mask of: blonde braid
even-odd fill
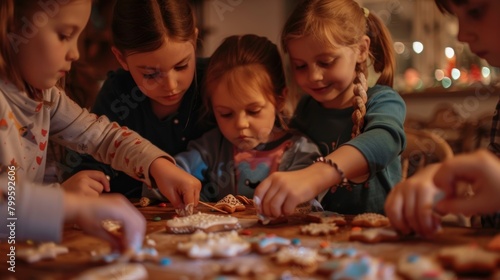
[[[366,114],[366,108],[367,96],[366,92],[367,86],[367,82],[364,74],[361,71],[358,76],[359,83],[355,83],[353,91],[355,96],[353,102],[354,111],[352,115],[353,126],[351,134],[351,138],[353,138],[360,134],[362,129],[364,125],[364,118]]]

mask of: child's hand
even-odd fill
[[[403,233],[407,234],[414,231],[423,236],[427,236],[432,234],[438,230],[439,226],[439,222],[433,209],[434,198],[439,191],[435,186],[433,180],[436,173],[440,165],[438,164],[428,166],[411,177],[395,186],[390,192],[385,204],[385,212],[391,222],[392,226]]]
[[[201,188],[201,182],[196,178],[175,165],[171,162],[164,158],[158,158],[151,164],[150,173],[155,180],[159,190],[172,204],[175,209],[184,209],[185,205],[192,204],[195,206],[198,204]]]
[[[490,152],[485,150],[481,150],[470,154],[459,155],[451,159],[444,162],[437,171],[434,180],[436,186],[445,192],[446,198],[438,202],[436,206],[436,210],[448,213],[461,213],[465,215],[480,214],[489,214],[500,210],[500,160]],[[455,187],[460,180],[471,184],[474,192],[474,196],[466,198],[455,196]]]
[[[321,192],[321,189],[313,187],[319,185],[314,182],[314,179],[319,177],[311,173],[310,167],[296,171],[280,172],[274,172],[257,186],[254,196],[260,197],[262,208],[257,210],[262,214],[269,217],[279,217],[293,214],[297,205],[310,200],[314,198],[317,194]]]
[[[104,173],[100,171],[94,170],[84,170],[75,174],[69,178],[61,184],[64,190],[75,193],[81,194],[81,195],[97,197],[101,193],[104,191],[109,192],[110,190],[110,185],[108,177]]]
[[[117,250],[124,252],[129,249],[136,250],[142,246],[146,228],[146,222],[144,216],[125,198],[121,195],[117,194],[109,194],[99,197],[83,197],[72,193],[64,192],[64,213],[65,221],[78,224],[86,233],[105,240],[111,244],[113,250]],[[120,237],[112,234],[103,228],[102,223],[105,220],[119,221],[122,225],[123,235]]]

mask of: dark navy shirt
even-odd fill
[[[185,150],[189,141],[197,138],[216,125],[212,119],[202,121],[203,104],[201,96],[201,88],[203,77],[209,60],[205,58],[198,58],[196,65],[196,74],[193,82],[183,97],[178,111],[161,120],[153,113],[150,100],[140,90],[129,72],[121,69],[109,73],[96,99],[92,112],[101,115],[105,115],[112,121],[116,121],[119,125],[127,127],[135,131],[161,149],[173,156]],[[73,168],[73,174],[78,171],[88,169],[101,170],[111,177],[111,192],[118,192],[130,197],[140,197],[142,183],[130,177],[125,173],[114,170],[109,166],[100,163],[88,156],[84,156],[80,165]]]

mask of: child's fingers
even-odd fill
[[[407,234],[411,231],[405,220],[403,216],[403,198],[401,194],[398,190],[397,185],[394,190],[390,194],[387,200],[385,207],[386,214],[391,222],[392,226],[403,233]]]
[[[272,217],[279,217],[283,215],[284,214],[282,210],[286,197],[287,199],[287,194],[284,192],[280,192],[278,191],[273,193],[273,196],[269,199],[269,203],[267,203],[270,213]],[[270,193],[269,191],[267,197],[270,197]]]
[[[266,195],[267,192],[270,187],[271,181],[268,177],[267,179],[265,179],[259,184],[255,190],[254,195],[254,197],[258,197],[260,202],[260,206],[257,210],[259,213],[264,214],[263,204],[263,200]]]
[[[458,180],[462,180],[468,182],[472,182],[476,180],[478,176],[480,176],[482,170],[477,170],[482,168],[476,157],[471,157],[468,155],[461,155],[455,157],[451,160],[446,161],[441,164],[435,175],[434,180],[435,185],[439,188],[443,190],[446,194],[454,196],[455,192],[455,185]]]
[[[273,200],[274,197],[278,191],[279,187],[275,186],[270,186],[267,191],[263,197],[258,196],[262,198],[262,210],[264,215],[274,217],[279,217],[273,215],[273,212],[277,212],[278,211],[272,209],[273,207],[277,207],[278,206],[274,205]],[[281,211],[281,205],[279,205],[280,210],[279,211],[280,213]]]
[[[409,194],[407,189],[403,191],[404,204],[402,209],[403,211],[403,217],[407,224],[412,230],[416,230],[417,231],[419,229],[417,220],[416,219],[415,214],[417,210],[414,208],[417,207],[416,202],[416,193],[412,190]]]
[[[182,196],[183,200],[183,205],[193,204],[194,206],[195,202],[195,192],[191,190],[186,190],[188,191],[184,191]],[[196,202],[197,204],[197,201]]]
[[[473,197],[471,198],[465,198],[453,197],[448,199],[444,199],[438,202],[435,207],[437,211],[444,213],[461,213],[465,215],[470,215],[476,213],[483,208],[482,206],[484,202]]]
[[[432,235],[435,231],[433,217],[434,192],[428,190],[424,188],[419,188],[416,194],[416,208],[415,208],[417,224],[418,224],[418,228],[417,232],[425,236]]]
[[[110,189],[109,176],[105,175],[102,171],[92,170],[88,170],[84,172],[88,177],[98,183],[99,184],[92,184],[91,187],[95,190],[100,193],[104,190],[109,193]]]

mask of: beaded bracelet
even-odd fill
[[[312,162],[314,163],[321,162],[329,165],[333,167],[339,174],[341,179],[339,184],[337,185],[339,186],[343,186],[348,185],[348,181],[343,171],[339,168],[337,164],[330,159],[323,157],[318,157],[317,159]]]

